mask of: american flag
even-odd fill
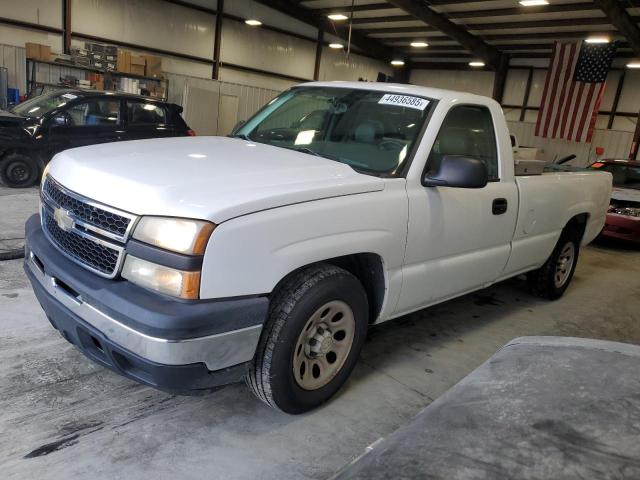
[[[560,138],[580,142],[590,142],[592,137],[601,101],[605,90],[607,74],[610,68],[616,49],[615,43],[599,45],[582,42],[565,43],[555,42],[550,66],[547,75],[535,130],[535,136],[550,138]]]

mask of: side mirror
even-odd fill
[[[466,188],[482,188],[488,184],[488,172],[485,164],[481,161],[477,159],[469,157],[452,155],[447,155],[442,158],[438,171],[428,171],[421,182],[425,186],[432,187],[436,186]]]
[[[66,113],[58,113],[57,115],[52,118],[51,119],[50,124],[52,127],[55,126],[66,126],[71,124],[71,120],[70,116]]]

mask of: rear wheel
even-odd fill
[[[527,274],[527,281],[533,293],[541,297],[553,300],[559,298],[563,295],[572,279],[576,268],[579,251],[580,236],[574,229],[563,232],[560,238],[550,257],[541,268]]]
[[[354,367],[365,339],[368,321],[368,305],[365,291],[358,279],[348,272],[335,266],[322,264],[298,272],[285,281],[273,297],[268,318],[247,381],[253,392],[265,403],[284,412],[296,414],[310,410],[322,404],[334,395],[346,381]]]
[[[9,187],[14,188],[22,188],[31,186],[35,184],[38,178],[38,167],[36,162],[28,156],[18,153],[10,153],[0,160],[0,180]]]

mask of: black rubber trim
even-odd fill
[[[186,271],[196,271],[201,270],[203,262],[203,256],[193,256],[176,253],[161,249],[139,241],[134,239],[127,241],[126,248],[127,253],[144,260],[175,269]]]
[[[170,365],[160,364],[143,358],[125,349],[114,343],[101,333],[69,310],[55,298],[49,295],[33,277],[33,273],[27,267],[26,272],[32,283],[36,297],[45,311],[50,322],[68,342],[72,344],[91,360],[128,378],[164,391],[179,394],[190,394],[213,389],[242,380],[247,371],[247,362],[216,371],[209,371],[203,363],[180,365]]]
[[[34,215],[26,222],[26,247],[36,255],[44,267],[46,273],[59,279],[80,295],[84,300],[119,322],[135,330],[150,336],[168,339],[184,339],[229,332],[256,325],[262,325],[266,319],[269,302],[267,296],[241,297],[207,300],[183,300],[159,294],[143,288],[124,280],[114,280],[103,278],[78,265],[67,258],[47,240],[41,228],[39,215]]]

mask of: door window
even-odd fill
[[[441,127],[428,160],[428,167],[432,172],[437,170],[443,157],[447,155],[464,156],[475,158],[484,162],[487,168],[489,180],[498,180],[498,162],[496,138],[490,111],[486,107],[465,105],[452,108],[447,115]]]
[[[79,103],[69,108],[66,113],[68,114],[68,125],[73,126],[93,126],[118,125],[120,118],[120,104],[119,100],[111,99],[91,99]]]
[[[128,120],[129,125],[167,124],[167,116],[165,108],[163,106],[152,103],[148,103],[140,101],[127,101]]]

